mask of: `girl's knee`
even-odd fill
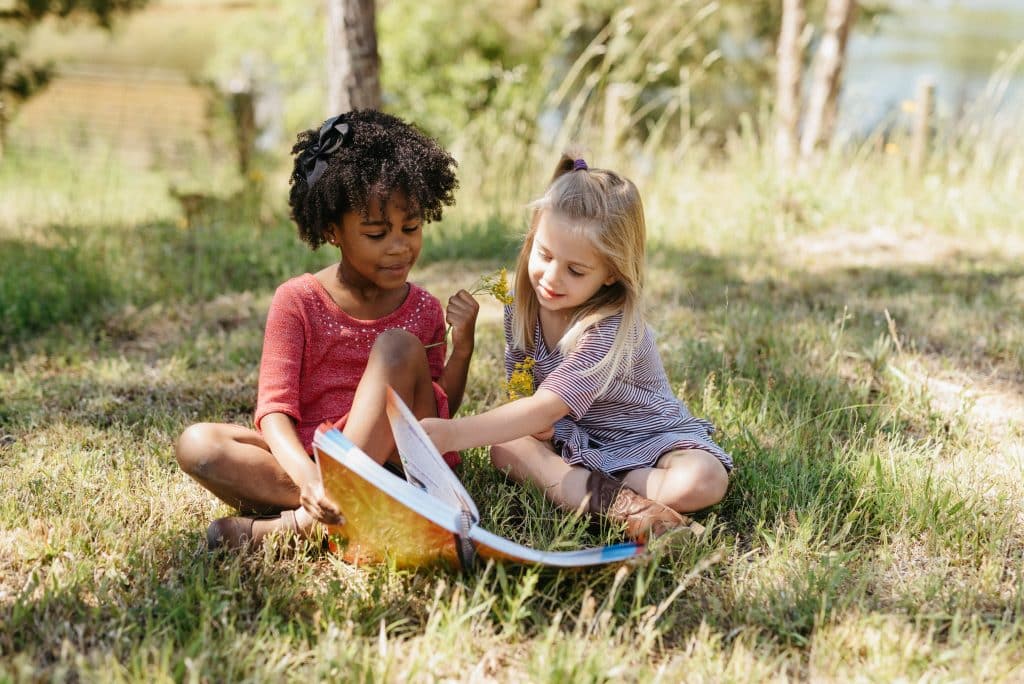
[[[706,452],[700,452],[699,457],[688,458],[684,463],[670,469],[668,476],[672,482],[673,500],[670,505],[680,511],[689,512],[702,509],[716,504],[723,499],[727,491],[729,479],[727,471],[718,459]]]
[[[221,449],[218,425],[210,423],[201,423],[192,425],[185,429],[177,441],[175,447],[176,460],[183,471],[191,476],[202,476],[209,468],[211,461],[215,460]]]
[[[390,329],[380,334],[372,347],[370,358],[391,367],[401,368],[420,361],[425,361],[425,353],[422,342],[409,331],[402,329]]]
[[[719,462],[716,467],[709,468],[707,472],[693,484],[693,497],[702,504],[702,508],[718,504],[724,497],[728,487],[728,475],[723,466]]]
[[[402,354],[411,351],[417,351],[423,347],[422,342],[413,333],[401,328],[395,328],[384,331],[380,334],[374,344],[374,349],[379,349],[383,351]]]

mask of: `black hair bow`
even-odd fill
[[[351,126],[342,120],[345,115],[341,114],[326,120],[320,128],[317,142],[303,152],[302,167],[306,178],[307,188],[311,188],[321,176],[325,170],[330,156],[341,147],[349,143],[351,139],[352,131]]]

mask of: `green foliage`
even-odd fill
[[[559,138],[559,145],[602,123],[610,86],[626,87],[618,133],[657,145],[697,135],[721,146],[728,131],[738,128],[741,113],[759,110],[770,87],[780,6],[773,1],[640,0],[626,4],[577,0],[569,3],[487,2],[470,4],[455,2],[425,3],[393,0],[378,7],[378,35],[385,108],[415,122],[447,144],[463,143],[484,148],[507,132],[527,138]],[[320,35],[323,31],[322,6],[286,1],[274,14],[258,14],[222,44],[207,72],[217,80],[227,80],[242,71],[285,90],[288,101],[286,131],[307,127],[324,116],[322,86],[325,73]],[[819,20],[823,1],[809,7],[810,21]],[[471,133],[493,119],[478,136]],[[871,17],[876,11],[870,7],[863,14]],[[542,116],[550,123],[537,126]]]
[[[551,134],[536,130],[537,118],[548,112],[559,120],[561,144],[600,124],[606,115],[611,85],[625,90],[624,110],[615,135],[672,142],[694,134],[721,145],[726,132],[737,128],[742,113],[759,110],[770,90],[781,5],[771,1],[639,0],[627,4],[588,0],[558,3],[490,2],[484,4],[438,3],[428,5],[400,0],[382,6],[379,35],[387,106],[408,116],[448,142],[494,111],[510,109],[520,120],[502,122],[505,129],[532,136]],[[824,2],[813,2],[808,13],[811,21],[819,20]],[[880,10],[872,4],[862,14],[871,18]]]
[[[149,0],[15,0],[6,4],[0,15],[0,20],[15,21],[24,24],[31,24],[50,16],[63,19],[72,18],[86,18],[96,21],[100,26],[109,27],[117,14],[136,10],[145,6]]]
[[[490,260],[499,259],[506,263],[514,262],[521,241],[519,236],[509,230],[507,224],[498,217],[493,216],[481,222],[473,222],[449,220],[443,224],[429,227],[425,232],[420,262],[424,264],[445,260]]]
[[[285,135],[284,145],[290,148],[298,131],[313,127],[324,119],[326,71],[324,53],[323,3],[311,3],[300,0],[284,0],[273,4],[273,11],[254,11],[223,29],[223,33],[203,70],[204,77],[224,86],[235,79],[250,80],[256,90],[269,86],[280,90],[285,100],[285,114],[283,124]]]
[[[5,99],[24,100],[45,86],[52,74],[53,65],[27,62],[19,58],[25,46],[24,29],[48,17],[63,19],[89,19],[106,28],[110,27],[115,15],[143,7],[149,0],[15,0],[0,11],[0,107]],[[0,111],[0,128],[6,114]]]
[[[697,415],[708,418],[738,463],[724,502],[697,515],[709,532],[695,542],[662,548],[648,565],[573,572],[492,565],[471,576],[350,566],[312,546],[275,544],[247,556],[204,552],[204,525],[230,510],[176,469],[172,444],[193,421],[250,422],[267,300],[281,279],[329,264],[336,255],[305,250],[279,208],[231,202],[231,189],[208,182],[202,189],[221,196],[186,225],[167,193],[170,172],[96,165],[97,149],[80,158],[13,153],[0,170],[9,197],[0,213],[0,582],[0,680],[257,681],[417,681],[478,679],[558,681],[1020,680],[1024,665],[1020,380],[1024,359],[1024,216],[1020,211],[1021,141],[983,128],[935,153],[923,178],[908,173],[900,157],[864,148],[833,153],[803,177],[781,178],[750,119],[744,131],[701,146],[662,114],[662,145],[632,141],[603,152],[602,163],[635,178],[644,197],[650,238],[649,313],[673,388]],[[457,206],[431,227],[413,278],[441,298],[512,261],[526,221],[525,203],[542,189],[555,152],[536,134],[547,88],[519,95],[550,66],[535,61],[538,70],[505,68],[486,104],[455,135],[462,185]],[[460,476],[481,507],[485,527],[526,544],[562,549],[621,540],[621,531],[554,508],[539,489],[519,486],[491,468],[484,448],[466,452]],[[484,297],[464,413],[485,410],[504,401],[500,305]],[[599,98],[588,95],[576,119],[584,139],[600,143]],[[603,5],[625,32],[599,44],[627,46],[641,34],[612,3]],[[545,4],[528,12],[565,12],[567,32],[573,7]],[[596,52],[588,63],[626,70],[628,57],[609,64]],[[568,94],[582,82],[563,75]],[[610,24],[596,20],[581,36]],[[269,183],[272,198],[286,185]]]
[[[112,293],[113,287],[103,263],[98,263],[79,244],[71,243],[50,247],[0,238],[0,338],[12,340],[34,334],[58,323],[73,325],[89,317]]]
[[[528,93],[540,84],[540,73],[546,57],[545,34],[537,30],[530,3],[489,1],[478,3],[447,2],[430,4],[409,0],[398,0],[381,4],[378,20],[383,84],[386,107],[416,122],[427,131],[445,141],[451,141],[484,111],[509,105],[501,93],[513,83],[514,99],[531,98]]]

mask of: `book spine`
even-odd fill
[[[463,573],[468,574],[474,571],[477,555],[475,546],[469,536],[470,530],[474,523],[473,519],[468,511],[462,511],[459,520],[460,534],[454,535],[456,551],[458,556]]]

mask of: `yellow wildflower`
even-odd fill
[[[507,281],[507,268],[502,268],[489,275],[481,276],[477,282],[476,287],[469,293],[472,295],[489,294],[493,296],[501,303],[505,305],[512,304],[514,300]],[[424,345],[427,349],[441,345],[449,336],[452,328],[450,324],[446,329],[444,338],[440,341],[429,345]]]
[[[513,303],[513,298],[508,285],[507,278],[507,268],[502,268],[491,275],[481,277],[479,286],[473,290],[472,295],[484,293],[492,295],[501,303],[507,305]]]
[[[525,397],[530,396],[535,392],[534,383],[533,368],[536,360],[532,357],[526,357],[523,361],[514,363],[513,371],[507,381],[503,382],[503,386],[509,399],[513,401]]]

